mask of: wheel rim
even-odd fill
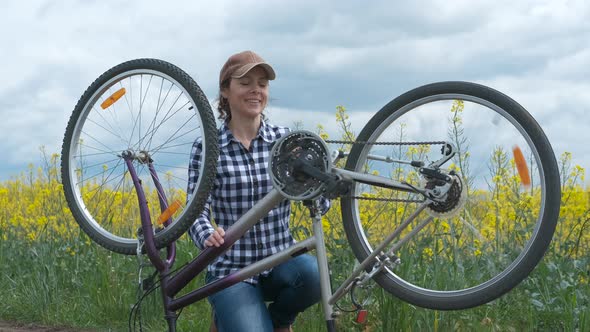
[[[481,278],[454,280],[449,282],[450,277],[456,277],[460,274],[474,274],[472,270],[486,265],[481,263],[491,255],[489,240],[493,237],[488,234],[481,234],[483,230],[475,227],[475,231],[480,231],[478,238],[479,244],[469,249],[477,259],[467,259],[468,252],[460,253],[466,248],[449,248],[450,239],[441,234],[441,228],[451,233],[463,235],[469,227],[462,222],[448,218],[435,218],[434,222],[425,228],[422,237],[416,237],[416,242],[443,241],[442,245],[438,244],[433,246],[421,245],[408,246],[397,253],[401,259],[401,264],[393,270],[387,268],[386,277],[404,289],[417,293],[434,297],[462,296],[490,286],[514,270],[530,250],[534,239],[538,236],[546,199],[545,173],[538,151],[529,135],[511,114],[495,104],[483,99],[462,94],[440,94],[419,99],[399,109],[382,122],[370,136],[368,141],[391,141],[396,137],[388,137],[387,130],[394,123],[409,121],[416,126],[424,126],[429,123],[440,126],[445,117],[435,118],[431,110],[426,109],[434,103],[443,104],[439,112],[450,111],[455,100],[464,100],[464,105],[460,115],[463,126],[467,126],[466,120],[474,121],[476,129],[486,122],[511,135],[517,134],[521,136],[510,143],[519,145],[532,158],[533,172],[532,199],[538,201],[536,212],[529,217],[524,228],[529,232],[525,242],[521,236],[522,248],[517,252],[501,253],[507,256],[502,260],[492,260],[496,266],[489,267],[489,272],[480,274]],[[354,199],[351,205],[354,221],[353,225],[360,237],[364,250],[371,250],[383,239],[374,236],[374,231],[366,230],[369,218],[365,216],[370,205]],[[374,153],[375,147],[366,145],[362,148],[356,167],[356,171],[375,171],[377,166],[366,167],[367,156]],[[408,133],[407,141],[412,141],[412,136],[428,141],[449,140],[446,134],[441,138],[442,134],[429,135],[422,132],[419,134]],[[481,198],[475,200],[475,193],[482,184],[473,183],[469,189],[472,194],[464,210],[474,209],[474,204],[482,205]],[[457,272],[441,277],[442,267],[448,266],[449,260],[442,257],[449,254],[448,249],[455,250],[451,256]],[[355,184],[354,196],[369,192],[364,185]],[[500,239],[495,246],[495,253],[502,252],[501,245],[506,245],[508,241]],[[482,114],[477,113],[478,120],[472,114],[484,108],[488,110],[488,119]],[[500,224],[495,230],[505,236],[508,231]],[[496,139],[506,149],[503,136]],[[472,135],[466,128],[462,135]],[[481,155],[471,159],[486,160]],[[506,126],[512,126],[512,131],[506,132]],[[390,229],[382,234],[390,234]],[[462,215],[464,222],[467,215]],[[478,218],[472,214],[471,219]],[[487,145],[478,142],[482,147]]]
[[[68,156],[68,176],[74,201],[86,224],[104,240],[131,247],[137,245],[136,232],[140,225],[139,210],[137,196],[127,168],[120,154],[127,150],[137,153],[144,150],[154,161],[155,170],[165,190],[167,205],[178,201],[181,207],[173,215],[171,224],[157,233],[157,238],[166,236],[176,221],[180,220],[187,211],[186,193],[188,180],[188,168],[191,148],[197,137],[204,140],[203,127],[196,103],[184,86],[175,79],[161,71],[149,69],[137,69],[123,72],[113,77],[99,87],[83,107],[74,128]],[[157,194],[146,165],[134,160],[134,165],[137,169],[149,206],[153,225],[161,213]],[[102,110],[101,104],[123,88],[126,92],[114,103]],[[194,188],[199,187],[200,177]]]

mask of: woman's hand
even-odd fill
[[[210,247],[212,246],[219,247],[224,243],[224,239],[223,238],[225,234],[225,232],[222,227],[218,227],[204,242],[205,246]]]

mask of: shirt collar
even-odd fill
[[[227,121],[224,121],[220,129],[220,141],[219,143],[221,147],[227,146],[231,141],[238,142],[238,140],[234,137],[229,128]],[[258,134],[255,138],[261,137],[265,141],[269,143],[273,143],[273,137],[270,126],[263,120],[261,120],[261,125]]]

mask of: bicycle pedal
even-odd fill
[[[355,321],[360,324],[365,324],[367,320],[368,312],[368,311],[364,309],[361,309],[357,311],[357,315]]]
[[[154,284],[154,281],[152,277],[148,277],[148,278],[142,280],[142,290],[145,291],[146,291],[152,288]]]

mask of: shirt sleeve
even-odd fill
[[[211,197],[209,197],[201,214],[189,229],[189,235],[197,247],[202,250],[205,249],[205,240],[215,231],[210,221],[210,211]]]
[[[210,194],[202,212],[189,229],[189,235],[197,247],[203,250],[205,247],[204,241],[215,231],[211,223],[211,196]],[[202,142],[198,139],[193,145],[189,166],[189,172],[187,194],[187,202],[192,198],[199,176],[199,171],[201,164]]]

